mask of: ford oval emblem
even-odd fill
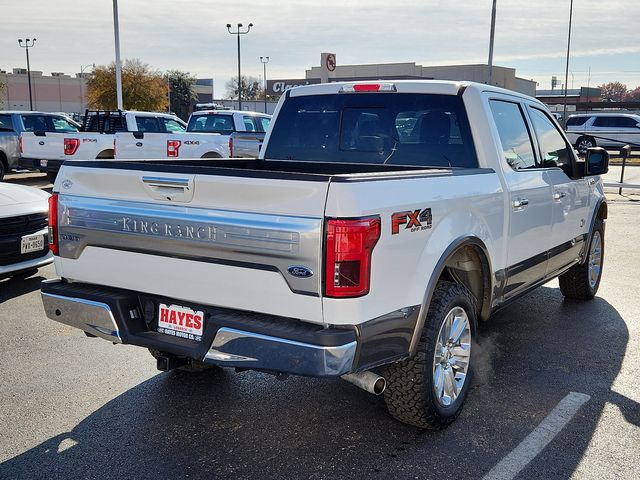
[[[142,147],[143,145],[143,143],[141,142],[136,142],[136,146],[138,147]]]
[[[37,143],[41,146],[45,145],[45,142],[44,141],[40,141]]]
[[[288,267],[288,272],[293,276],[303,278],[307,278],[312,276],[313,275],[313,271],[307,267],[305,266],[297,265],[293,265]]]

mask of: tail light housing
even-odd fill
[[[179,149],[181,145],[181,141],[179,140],[167,140],[167,152],[166,150],[167,157],[178,157],[179,155]]]
[[[328,219],[326,231],[325,274],[325,295],[329,297],[342,298],[363,296],[368,294],[370,286],[370,276],[372,251],[380,237],[381,229],[380,216],[354,219]]]
[[[233,137],[229,136],[228,144],[229,150],[229,157],[232,158],[233,156]]]
[[[74,155],[78,149],[80,144],[80,140],[76,138],[64,138],[64,154],[67,155]]]
[[[48,212],[48,232],[49,250],[55,255],[59,255],[58,230],[58,220],[57,216],[58,208],[58,193],[52,193],[48,200],[49,209]]]

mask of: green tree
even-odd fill
[[[601,85],[597,88],[601,88],[601,98],[606,101],[613,101],[617,102],[622,101],[627,93],[627,86],[619,82],[609,82],[609,83]]]
[[[189,73],[176,70],[168,70],[165,77],[168,78],[170,93],[170,111],[174,112],[179,117],[186,120],[190,112],[191,103],[197,102],[198,98],[195,88],[196,78]]]
[[[257,78],[243,75],[241,83],[242,91],[242,100],[262,100],[264,93],[261,83]],[[226,90],[226,98],[234,100],[238,98],[238,78],[234,77],[225,84]]]
[[[130,110],[153,111],[166,111],[168,104],[166,79],[160,72],[152,69],[138,59],[126,59],[122,67],[122,82],[123,108]],[[115,110],[117,107],[115,63],[105,66],[96,66],[87,81],[88,102],[90,107],[97,109]]]

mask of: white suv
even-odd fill
[[[620,147],[628,144],[634,147],[640,147],[640,115],[619,113],[599,113],[595,114],[582,114],[572,115],[567,119],[566,130],[567,137],[581,153],[588,148],[597,146],[608,147]]]

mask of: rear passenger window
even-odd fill
[[[44,116],[40,115],[23,115],[22,118],[25,131],[30,132],[44,132],[48,130],[46,120]]]
[[[258,117],[255,119],[259,122],[260,130],[260,131],[265,132],[267,131],[270,124],[271,118],[265,117]]]
[[[140,117],[136,116],[136,123],[138,131],[143,132],[160,132],[159,124],[156,118],[152,117]]]
[[[567,126],[580,126],[585,124],[590,117],[586,116],[581,116],[583,117],[569,117],[566,123]]]
[[[12,120],[10,115],[0,115],[0,131],[13,131],[13,129]]]
[[[533,168],[537,167],[531,138],[521,108],[518,104],[510,102],[498,100],[491,100],[490,103],[492,113],[499,135],[501,141],[503,154],[506,161],[514,170]]]
[[[530,108],[531,118],[533,125],[539,144],[543,167],[562,167],[569,175],[571,172],[571,159],[567,144],[564,138],[559,132],[549,117],[542,111],[536,108]]]
[[[254,117],[247,116],[243,116],[243,121],[244,127],[246,132],[254,132],[258,130],[256,125],[254,121]]]

